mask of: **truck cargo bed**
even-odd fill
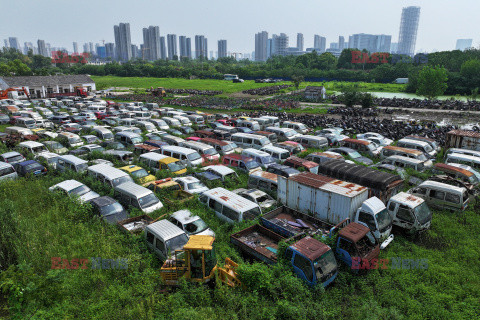
[[[292,237],[300,233],[318,233],[319,235],[328,236],[330,229],[335,226],[308,215],[284,206],[282,206],[267,213],[261,217],[261,222],[263,226],[287,238]],[[301,220],[307,227],[300,227],[295,225],[300,223],[296,220]]]
[[[278,243],[285,238],[278,234],[257,224],[252,226],[241,231],[231,235],[231,242],[242,251],[257,259],[269,264],[273,264],[277,262]]]

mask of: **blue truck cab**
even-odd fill
[[[329,246],[308,236],[296,242],[287,248],[285,255],[293,267],[295,273],[298,277],[306,282],[310,286],[314,286],[321,283],[325,288],[334,281],[338,273],[337,263],[333,252]]]
[[[380,250],[379,244],[369,228],[361,224],[355,222],[351,222],[339,231],[336,246],[336,254],[338,259],[342,261],[351,268],[353,272],[359,272],[359,264],[366,265],[364,264],[371,265],[377,263]]]

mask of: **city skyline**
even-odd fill
[[[25,6],[29,7],[25,11],[10,3],[4,3],[5,9],[12,13],[5,17],[0,35],[0,39],[17,38],[20,44],[27,42],[35,43],[39,39],[44,39],[56,47],[64,47],[72,51],[72,40],[79,43],[100,42],[104,39],[106,43],[114,43],[114,38],[110,28],[120,22],[130,23],[131,35],[131,43],[139,45],[143,43],[142,29],[148,25],[159,26],[161,35],[180,34],[192,37],[196,34],[203,34],[215,43],[221,39],[228,39],[230,51],[249,53],[253,51],[253,36],[260,30],[265,30],[272,34],[286,33],[293,43],[297,33],[303,33],[305,41],[304,48],[314,47],[313,36],[319,34],[326,38],[328,43],[337,42],[339,35],[350,35],[360,33],[392,35],[392,42],[398,43],[401,11],[403,7],[419,5],[422,9],[416,45],[416,52],[439,50],[452,50],[458,38],[472,38],[474,47],[478,47],[478,39],[475,31],[468,31],[463,21],[476,21],[473,15],[480,8],[480,4],[458,0],[454,6],[449,2],[443,0],[418,3],[411,1],[392,2],[385,10],[376,4],[363,4],[359,7],[358,2],[347,0],[334,4],[305,1],[302,6],[285,9],[281,1],[276,1],[274,6],[270,0],[260,4],[249,0],[244,1],[247,8],[255,5],[256,10],[238,9],[238,14],[252,22],[247,25],[239,32],[236,28],[225,26],[220,27],[214,18],[220,12],[227,9],[228,5],[218,1],[212,0],[212,4],[219,8],[213,14],[194,1],[185,1],[185,23],[179,24],[178,18],[168,14],[155,16],[136,9],[123,10],[118,6],[112,6],[107,2],[97,3],[89,0],[85,1],[86,7],[90,4],[98,6],[98,10],[75,24],[76,28],[69,28],[69,32],[58,34],[58,25],[68,20],[67,16],[63,17],[62,10],[73,9],[68,3],[61,8],[57,6],[48,6],[49,0],[39,3],[30,0],[25,0]],[[38,26],[33,34],[30,30],[22,29],[19,20],[15,18],[15,12],[32,21],[38,21]],[[152,14],[158,6],[165,12],[170,8],[175,8],[173,4],[161,4],[152,3]],[[446,19],[450,21],[449,28],[444,28],[441,22]],[[107,9],[112,14],[99,16],[103,8]],[[338,14],[349,23],[338,24]],[[47,19],[38,20],[42,13],[46,13]],[[303,19],[291,19],[291,16],[301,16]],[[293,21],[286,23],[283,18],[287,18]],[[447,6],[450,10],[441,10]],[[51,15],[54,19],[48,19]]]

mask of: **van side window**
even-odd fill
[[[222,214],[228,218],[234,221],[239,221],[239,213],[224,205]]]
[[[312,281],[313,279],[313,274],[311,265],[309,260],[308,260],[299,254],[296,254],[294,260],[294,266],[302,270],[302,271],[305,275],[308,281]]]
[[[445,201],[458,204],[459,202],[460,204],[460,196],[458,195],[453,194],[449,193],[447,193],[445,197]]]
[[[153,245],[154,235],[151,233],[147,231],[146,238],[147,242],[148,242]]]
[[[157,238],[156,237],[156,242],[155,244],[157,249],[165,253],[166,253],[164,242]]]
[[[425,195],[427,191],[426,188],[422,188],[420,187],[416,189],[415,192],[415,193]]]
[[[395,202],[391,202],[389,205],[389,206],[388,210],[390,211],[394,211],[396,206],[396,203]]]
[[[262,188],[266,190],[269,190],[269,186],[268,183],[262,180],[259,180],[258,185],[259,188]]]
[[[244,143],[249,144],[249,145],[252,144],[252,139],[250,138],[245,138],[244,141]]]
[[[445,192],[442,191],[432,190],[430,192],[430,197],[441,200],[444,200],[445,196]]]

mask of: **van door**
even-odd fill
[[[394,202],[391,202],[388,209],[390,213],[390,215],[394,218],[393,221],[394,224],[400,227],[408,230],[412,229],[412,228],[415,223],[415,218],[413,214],[412,209],[404,205],[398,204]]]
[[[165,244],[160,238],[156,237],[155,238],[155,243],[154,250],[160,257],[165,258],[167,257],[167,252]]]
[[[432,189],[430,189],[428,193],[428,197],[431,204],[440,208],[443,208],[444,206],[451,207],[451,205],[450,205],[445,202],[445,198],[446,192],[438,190]]]

